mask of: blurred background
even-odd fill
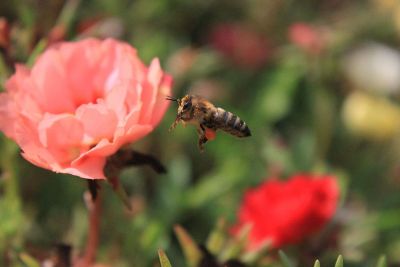
[[[214,141],[207,143],[205,152],[200,154],[197,147],[197,134],[195,128],[178,126],[172,133],[167,130],[175,118],[176,108],[173,102],[159,127],[151,134],[132,146],[135,150],[154,155],[167,167],[169,173],[160,175],[145,167],[128,169],[123,173],[122,182],[131,197],[133,211],[129,213],[108,186],[103,187],[106,191],[97,260],[108,266],[156,266],[158,248],[164,248],[175,267],[185,266],[182,253],[172,229],[175,224],[181,224],[197,242],[203,243],[219,218],[225,218],[229,224],[233,224],[244,191],[269,178],[284,178],[299,172],[321,172],[336,175],[341,184],[341,203],[331,227],[330,238],[322,241],[317,248],[310,246],[291,246],[283,249],[296,263],[310,265],[308,257],[317,258],[327,265],[333,262],[339,253],[343,255],[347,266],[371,266],[384,253],[395,267],[400,261],[400,3],[396,0],[306,0],[302,1],[284,0],[218,0],[161,0],[157,1],[99,0],[13,0],[0,2],[0,81],[3,88],[4,82],[12,73],[14,62],[26,63],[41,46],[63,40],[75,40],[91,36],[102,38],[111,37],[124,40],[137,48],[141,58],[148,64],[152,58],[159,57],[163,68],[174,77],[174,96],[180,97],[188,93],[198,94],[208,98],[215,104],[237,114],[246,121],[252,132],[252,138],[239,139],[220,132]],[[0,266],[25,266],[20,259],[21,252],[39,260],[51,257],[57,244],[69,244],[77,251],[83,250],[87,233],[87,211],[82,197],[87,185],[84,179],[54,173],[35,167],[21,158],[12,143],[1,135],[0,219]]]

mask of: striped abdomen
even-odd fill
[[[214,116],[214,123],[216,124],[217,128],[229,133],[238,137],[244,137],[251,136],[251,132],[246,123],[242,120],[236,115],[232,113],[221,108],[217,108],[215,113],[213,114]]]

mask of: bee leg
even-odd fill
[[[172,124],[169,129],[169,131],[171,131],[176,128],[177,125],[180,121],[181,120],[179,116],[177,116],[175,120]]]
[[[198,128],[199,137],[198,141],[198,145],[200,152],[204,152],[204,145],[208,140],[205,134],[206,134],[205,128],[201,123],[200,126]]]
[[[200,152],[204,152],[204,145],[208,140],[205,136],[201,136],[199,139],[198,144]]]

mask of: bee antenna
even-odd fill
[[[166,100],[168,100],[178,102],[178,99],[176,98],[174,98],[170,96],[166,96]]]

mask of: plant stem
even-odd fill
[[[93,200],[91,195],[89,192],[85,192],[85,200],[88,208],[89,216],[89,224],[88,235],[84,255],[80,258],[75,266],[78,267],[86,267],[91,266],[94,264],[99,243],[100,223],[101,219],[102,207],[102,195],[100,189],[95,199]]]

